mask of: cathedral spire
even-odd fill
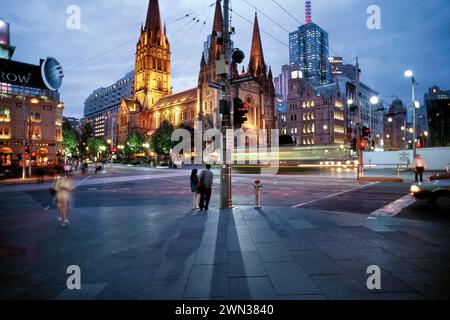
[[[249,72],[255,76],[260,76],[262,72],[262,74],[266,75],[266,65],[264,60],[264,56],[262,46],[259,24],[258,20],[257,13],[255,13],[254,27],[253,31],[253,35],[251,49],[249,68]]]
[[[148,31],[154,31],[156,35],[157,34],[162,32],[163,31],[162,26],[160,13],[158,0],[149,0],[149,4],[148,9],[146,21],[145,28]]]
[[[223,18],[221,4],[221,0],[216,0],[215,14],[214,18],[213,27],[213,33],[216,32],[222,32],[223,30]]]

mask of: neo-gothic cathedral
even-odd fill
[[[224,52],[224,48],[218,38],[223,29],[223,18],[220,0],[217,0],[210,47],[207,60],[202,53],[197,87],[178,93],[172,93],[171,80],[171,54],[170,45],[166,32],[166,27],[162,26],[159,8],[158,0],[150,0],[145,26],[141,26],[141,33],[136,52],[134,88],[134,99],[124,99],[121,104],[120,110],[117,116],[118,134],[118,143],[124,143],[131,132],[137,131],[149,140],[153,134],[160,126],[163,121],[168,120],[175,128],[183,123],[192,127],[195,121],[202,121],[204,130],[218,127],[219,123],[218,114],[218,102],[221,95],[219,91],[208,86],[209,81],[216,81],[216,61]],[[250,59],[247,71],[243,70],[239,73],[236,65],[232,66],[232,78],[254,75],[254,81],[240,84],[239,95],[248,105],[248,122],[244,125],[244,129],[276,129],[276,124],[274,102],[274,88],[271,69],[265,63],[257,15],[255,15],[253,35]]]

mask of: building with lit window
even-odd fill
[[[0,177],[17,177],[21,175],[23,160],[23,151],[26,150],[25,163],[28,168],[30,164],[33,168],[39,166],[51,166],[60,162],[63,156],[62,114],[64,106],[60,101],[60,96],[58,92],[29,85],[19,85],[15,82],[21,73],[28,74],[29,79],[36,76],[36,70],[40,72],[41,66],[11,61],[13,50],[10,57],[0,58],[0,74],[16,74],[0,78]],[[1,46],[9,46],[9,34],[0,33]],[[5,22],[0,21],[0,30]],[[30,83],[37,83],[33,79]]]
[[[287,101],[289,80],[291,79],[291,69],[289,65],[282,65],[282,71],[279,76],[274,78],[274,82],[276,98],[275,104],[276,106],[277,128],[285,128],[285,124],[287,117]],[[280,132],[281,135],[286,135],[285,129],[284,132]]]
[[[96,89],[85,101],[84,114],[84,121],[90,121],[94,127],[94,133],[96,137],[108,138],[112,138],[117,134],[114,132],[115,118],[119,110],[121,102],[124,98],[130,98],[132,95],[134,84],[134,71],[131,71],[109,87]]]
[[[332,77],[344,74],[343,73],[343,58],[341,57],[329,57],[328,62],[329,60],[330,71],[331,77]]]
[[[306,24],[300,27],[295,31],[289,34],[289,43],[290,65],[292,69],[301,71],[303,78],[310,81],[315,86],[326,84],[330,82],[329,55],[329,46],[328,33],[311,21],[310,3],[307,2],[307,9]]]
[[[445,91],[434,85],[425,95],[425,103],[428,116],[428,125],[429,135],[426,145],[429,147],[450,147],[450,90]]]
[[[335,83],[314,87],[307,80],[296,77],[289,81],[289,90],[287,104],[287,111],[285,125],[280,130],[291,136],[296,144],[300,146],[331,145],[345,145],[346,141],[345,112],[345,106],[339,88]]]

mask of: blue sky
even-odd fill
[[[11,40],[16,49],[14,60],[37,64],[40,58],[54,56],[62,63],[66,74],[61,92],[62,99],[66,106],[66,115],[82,117],[84,101],[93,90],[101,86],[108,86],[134,67],[135,47],[141,24],[145,19],[149,0],[0,0],[0,17],[11,23]],[[403,77],[405,69],[413,69],[419,82],[418,93],[421,101],[426,90],[434,84],[444,89],[450,89],[449,65],[450,53],[450,1],[443,0],[312,0],[313,20],[329,33],[331,53],[341,55],[348,62],[353,62],[359,56],[362,70],[362,81],[379,91],[384,100],[391,101],[394,94],[410,104],[410,82]],[[174,91],[180,91],[196,85],[203,43],[210,32],[214,12],[213,8],[193,15],[202,21],[187,26],[188,18],[173,22],[188,13],[202,10],[215,0],[160,0],[162,20],[168,23],[167,29],[172,48],[172,70]],[[267,64],[271,65],[276,76],[283,65],[288,63],[288,48],[263,32],[262,38]],[[298,23],[269,0],[246,0],[291,32],[297,29]],[[235,45],[249,54],[252,26],[238,15],[233,15],[233,24],[236,28]],[[260,14],[260,27],[287,45],[288,33]],[[366,25],[367,9],[371,5],[378,5],[381,10],[382,30],[369,30]],[[304,0],[276,0],[300,21],[304,22]],[[78,5],[81,10],[81,30],[69,30],[66,26],[68,15],[66,11],[69,5]],[[243,0],[231,0],[234,11],[253,21],[254,10]],[[95,57],[107,51],[111,51],[99,57]]]

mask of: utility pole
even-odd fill
[[[228,209],[232,208],[232,160],[228,158],[227,145],[227,129],[233,129],[233,125],[231,120],[231,116],[222,117],[223,152],[221,174],[221,209]],[[231,56],[230,13],[230,0],[224,0],[223,9],[224,14],[223,33],[223,41],[226,66],[227,72],[222,79],[224,83],[222,94],[222,98],[227,101],[227,106],[231,109],[232,104],[230,83],[231,71]]]
[[[23,116],[23,141],[22,146],[23,144],[22,153],[22,179],[26,179],[26,154],[25,149],[26,145],[27,129],[27,125],[26,106],[25,108],[26,103],[25,90],[23,90],[22,102]]]
[[[415,159],[417,154],[417,149],[416,142],[417,138],[416,121],[417,114],[416,111],[415,91],[415,87],[416,83],[414,75],[412,77],[412,110],[413,130],[412,145],[413,151],[413,159]]]
[[[357,178],[359,181],[359,178],[363,176],[363,170],[364,166],[363,161],[363,151],[360,147],[361,139],[361,130],[362,120],[361,116],[360,95],[359,97],[360,91],[360,71],[358,57],[356,59],[355,73],[356,71],[356,85],[355,102],[357,107],[358,113],[358,121],[356,121],[356,132],[358,144],[358,163]]]

